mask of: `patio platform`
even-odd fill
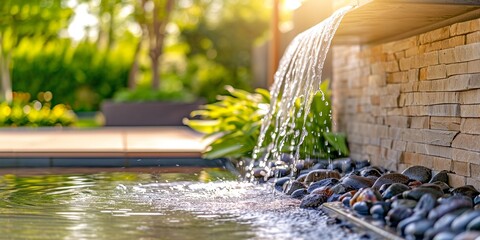
[[[186,127],[108,127],[92,129],[57,128],[47,128],[31,129],[27,128],[9,129],[0,129],[0,167],[20,167],[24,166],[49,167],[74,166],[78,165],[99,166],[150,166],[163,165],[174,166],[182,163],[188,165],[203,165],[195,163],[210,161],[201,159],[201,153],[207,144],[202,135],[195,132]]]

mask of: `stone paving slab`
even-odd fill
[[[154,157],[200,157],[202,152],[206,145],[206,141],[202,140],[202,135],[195,132],[186,127],[114,127],[110,128],[84,129],[62,128],[50,128],[30,129],[26,128],[12,129],[0,129],[0,158],[69,158],[86,157],[109,158]]]

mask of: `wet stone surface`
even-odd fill
[[[298,207],[317,211],[326,202],[338,202],[345,206],[345,212],[352,212],[367,221],[376,220],[376,224],[384,225],[390,227],[391,231],[407,239],[474,239],[480,235],[480,192],[470,185],[453,188],[448,185],[448,171],[433,172],[429,169],[422,166],[413,166],[406,169],[401,173],[397,173],[375,166],[370,166],[363,161],[355,161],[348,159],[340,159],[327,166],[331,169],[318,169],[326,164],[314,164],[316,169],[311,171],[304,169],[304,174],[296,178],[302,191],[292,197],[301,200]]]

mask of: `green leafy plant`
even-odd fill
[[[184,119],[184,123],[197,131],[207,134],[206,137],[217,135],[217,138],[211,143],[209,147],[204,153],[204,157],[210,159],[224,157],[238,158],[249,156],[256,145],[261,125],[261,121],[265,113],[260,110],[264,109],[268,109],[269,95],[268,91],[261,89],[256,89],[254,93],[250,93],[246,91],[227,87],[229,95],[218,96],[218,102],[206,105],[202,109],[191,112],[191,117],[200,117],[202,120],[194,120]]]
[[[226,157],[236,159],[244,157],[251,157],[259,136],[262,119],[269,109],[270,95],[268,91],[264,89],[257,89],[252,93],[242,90],[226,87],[230,95],[219,96],[217,102],[206,105],[201,109],[191,113],[192,117],[201,118],[197,120],[184,119],[184,124],[199,132],[207,134],[206,137],[214,137],[213,142],[209,146],[204,153],[204,157],[208,159]],[[300,157],[336,158],[340,156],[348,156],[349,153],[344,134],[331,132],[331,114],[330,93],[328,89],[328,81],[324,81],[321,87],[321,91],[314,97],[309,115],[307,117],[308,120],[305,127],[308,134],[305,139],[300,150]],[[273,140],[271,136],[274,129],[273,125],[268,127],[264,146],[270,144]],[[290,143],[293,138],[299,138],[293,132],[287,134],[287,139],[286,143]],[[303,125],[303,117],[296,118],[297,126]],[[300,108],[301,98],[296,101],[296,110]],[[287,146],[281,151],[288,152],[291,146]]]
[[[4,102],[0,103],[0,126],[4,127],[9,126],[17,127],[24,126],[34,127],[47,126],[72,126],[76,121],[76,116],[65,104],[59,104],[52,106],[51,101],[53,95],[49,92],[43,92],[38,94],[39,98],[38,100],[30,101],[30,94],[26,93],[14,93],[12,102],[10,103]]]
[[[25,39],[19,46],[12,57],[15,64],[12,70],[13,90],[17,92],[28,92],[34,97],[40,92],[51,91],[55,97],[52,101],[54,105],[62,103],[67,104],[74,110],[78,112],[87,111],[97,111],[102,100],[112,98],[115,92],[126,87],[131,64],[133,51],[130,46],[125,43],[108,50],[98,50],[97,46],[93,43],[84,42],[76,44],[67,39],[53,40],[45,44],[34,39]]]

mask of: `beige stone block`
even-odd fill
[[[375,62],[370,65],[370,70],[372,74],[377,75],[385,74],[386,70],[385,65],[385,63],[381,62]]]
[[[388,138],[397,140],[401,138],[403,134],[403,132],[407,129],[394,127],[389,127],[388,130]]]
[[[394,171],[398,171],[398,165],[401,154],[402,153],[398,153],[392,154],[392,152],[396,152],[397,151],[389,150],[387,152],[387,157],[385,163],[382,165],[384,165],[386,169],[391,169]]]
[[[430,43],[425,45],[426,47],[426,52],[437,51],[442,49],[442,42],[445,41],[445,40],[441,41],[438,41]]]
[[[424,149],[425,147],[426,154],[429,155],[443,158],[452,159],[452,156],[453,152],[451,147],[433,145],[425,144]]]
[[[429,66],[433,65],[437,65],[439,62],[439,52],[437,51],[432,51],[434,52],[429,52],[415,56],[413,65],[410,67],[415,68],[420,68]]]
[[[460,35],[462,36],[458,36],[452,37],[448,39],[441,41],[441,48],[443,49],[452,48],[457,46],[464,45],[465,43],[465,35]]]
[[[370,96],[382,96],[386,94],[386,87],[369,87],[365,89],[366,90],[361,92],[364,93]],[[352,94],[350,93],[349,93],[350,95]]]
[[[389,61],[385,63],[385,71],[388,72],[392,73],[393,72],[398,72],[399,70],[399,65],[397,61]]]
[[[411,143],[417,142],[418,143],[422,143],[424,138],[423,134],[421,130],[413,129],[404,129],[404,130],[402,133],[402,138],[400,138],[404,141]],[[408,144],[407,145],[408,147]],[[408,151],[408,148],[407,149]]]
[[[416,154],[418,155],[417,160],[417,165],[421,165],[426,167],[429,168],[433,168],[433,160],[434,158],[430,156],[421,154]]]
[[[449,185],[454,188],[464,186],[466,183],[466,177],[464,176],[459,175],[450,173],[448,174],[449,178]]]
[[[480,179],[480,160],[478,164],[470,163],[470,171],[471,175],[473,178]]]
[[[401,152],[390,149],[387,149],[387,153],[386,158],[391,161],[399,162],[400,159],[402,154]]]
[[[399,72],[391,73],[387,75],[387,83],[389,84],[404,83],[408,82],[408,72],[406,71],[402,71],[404,72]]]
[[[401,162],[405,164],[414,165],[418,163],[418,154],[413,153],[409,152],[404,152],[402,155],[402,160]]]
[[[419,69],[411,69],[409,70],[408,71],[408,81],[413,82],[418,81],[419,79]]]
[[[426,129],[430,128],[429,123],[429,121],[430,117],[426,116],[428,117],[411,117],[411,125],[410,127],[414,129]]]
[[[438,157],[434,157],[433,160],[433,170],[439,171],[446,170],[450,171],[452,167],[452,160],[450,159]]]
[[[365,153],[369,154],[370,155],[379,155],[380,153],[380,147],[378,146],[373,146],[369,145],[365,147]]]
[[[442,104],[455,103],[459,103],[459,93],[457,92],[416,92],[412,93],[407,93],[406,100],[406,105],[429,105]]]
[[[460,130],[462,133],[473,134],[480,134],[480,118],[463,118],[461,122],[460,129]],[[479,162],[480,164],[480,160],[479,158]]]
[[[469,77],[469,83],[468,85],[469,89],[475,89],[480,88],[480,74],[476,73],[472,74],[465,75]]]
[[[426,52],[426,45],[419,45],[418,47],[417,54],[422,54]]]
[[[401,58],[399,61],[399,66],[401,71],[405,71],[410,69],[414,63],[414,59],[413,57],[410,57],[406,58]]]
[[[370,116],[375,120],[371,122],[373,122],[377,124],[384,125],[385,119],[384,121],[385,117],[376,117]]]
[[[468,74],[469,75],[456,75],[446,78],[448,79],[444,79],[429,81],[425,81],[419,82],[418,90],[423,92],[440,91],[459,91],[474,88],[477,84],[480,88],[480,78],[477,83],[476,78],[472,80],[472,76]]]
[[[381,144],[381,139],[376,137],[371,137],[368,139],[368,143],[371,145],[376,146],[380,146]]]
[[[436,105],[428,106],[428,114],[432,116],[438,116],[451,117],[455,117],[460,116],[461,112],[461,108],[459,104],[443,104],[439,105]]]
[[[449,146],[450,146],[454,138],[457,134],[459,132],[455,131],[437,130],[424,129],[419,130],[423,133],[423,137],[422,142],[425,143],[432,145]]]
[[[459,93],[460,95],[460,103],[463,104],[475,104],[480,103],[480,89],[475,89],[473,90],[463,91]]]
[[[396,59],[395,55],[393,53],[389,53],[388,55],[387,53],[387,61],[395,61]]]
[[[375,127],[375,135],[374,133],[373,137],[378,138],[378,137],[383,138],[387,138],[388,136],[388,127],[383,125],[374,125]]]
[[[419,71],[419,80],[422,81],[427,79],[427,68],[420,68]]]
[[[386,161],[387,159],[387,150],[389,149],[382,147],[381,146],[380,152],[380,156],[379,156],[382,160]]]
[[[392,139],[388,139],[382,138],[380,141],[380,146],[384,148],[391,148],[392,146],[393,139],[392,141]]]
[[[456,148],[452,148],[452,159],[456,161],[472,163],[480,163],[480,153],[468,150],[460,149]]]
[[[387,116],[386,119],[386,125],[395,127],[399,127],[408,128],[410,124],[410,120],[409,117],[401,116]]]
[[[381,97],[379,96],[371,96],[370,99],[370,103],[375,106],[379,106],[381,101]]]
[[[409,106],[414,105],[414,94],[416,93],[404,93],[406,94],[402,94],[400,99],[401,99],[402,102],[403,100],[402,104],[399,105],[402,106]]]
[[[406,148],[407,142],[400,140],[393,140],[392,147],[392,149],[398,151],[402,152],[406,150]]]
[[[352,149],[352,146],[361,146],[358,144],[363,144],[363,137],[359,135],[349,135],[348,137],[349,145],[351,149],[350,150],[354,152],[355,149]],[[362,148],[363,147],[359,147],[360,151]]]
[[[409,58],[407,57],[417,56],[415,55],[419,54],[419,48],[418,46],[414,46],[410,48],[405,50],[405,57]]]
[[[397,171],[398,173],[398,162],[396,161],[386,161],[382,159],[380,162],[382,162],[382,165],[384,165],[386,169],[391,169],[393,171]]]
[[[452,147],[466,150],[477,151],[475,152],[480,152],[480,135],[475,135],[460,133],[455,138],[452,143]]]
[[[456,33],[458,25],[458,23],[453,23],[455,24],[450,25],[450,30],[449,28],[450,32],[450,36],[453,36],[458,35]]]
[[[431,80],[434,79],[440,79],[445,78],[447,77],[446,70],[446,65],[444,64],[439,64],[441,65],[436,65],[427,67],[427,79]]]
[[[480,117],[480,105],[461,105],[460,108],[460,116],[463,117]]]
[[[480,31],[475,31],[477,32],[470,33],[467,35],[466,36],[466,44],[477,43],[475,42],[480,42]]]
[[[446,39],[450,37],[450,27],[446,26],[448,27],[445,27],[428,32],[420,35],[419,38],[419,43],[422,44],[430,43],[432,42],[441,40]]]
[[[403,93],[401,94],[400,94],[398,102],[399,106],[399,107],[403,107],[406,106],[406,100],[407,94]],[[403,85],[402,87],[402,93],[403,91]]]
[[[461,46],[458,46],[454,48],[454,52],[455,58],[457,62],[464,62],[469,61],[476,60],[480,59],[480,43],[474,43],[470,44]]]
[[[411,166],[407,164],[405,164],[400,163],[396,165],[398,165],[398,172],[402,172],[409,167]]]
[[[479,22],[478,24],[479,19],[475,19],[473,20],[457,23],[451,26],[450,30],[452,36],[457,35],[459,35],[469,33],[475,31],[477,31],[479,27],[478,28]]]
[[[460,128],[461,118],[457,117],[431,117],[430,120],[430,128],[433,129],[443,130],[460,131]]]
[[[407,141],[406,150],[407,152],[411,152],[415,153],[428,155],[428,153],[426,147],[427,144],[422,143],[408,142]]]
[[[386,84],[386,80],[385,75],[372,75],[368,76],[368,82],[369,86],[385,86]]]
[[[456,62],[454,51],[454,48],[447,48],[449,49],[440,50],[439,53],[439,63],[442,63],[447,64]]]
[[[467,185],[471,185],[478,190],[479,188],[480,190],[480,181],[474,178],[472,178],[467,177],[466,179],[466,183]],[[473,173],[472,176],[473,177]]]
[[[413,150],[408,147],[410,143],[424,143],[432,145],[446,146],[450,146],[453,139],[457,133],[456,131],[435,130],[425,129],[404,129],[402,136],[402,140],[407,141],[407,150]],[[424,152],[424,150],[419,150],[415,147],[415,152]]]
[[[385,50],[396,52],[402,51],[416,46],[417,44],[418,38],[417,36],[413,36],[408,38],[393,42],[394,43],[390,46],[386,46],[384,47],[384,51]],[[387,48],[386,50],[385,47]]]
[[[429,115],[430,110],[429,110],[428,106],[407,106],[403,108],[402,109],[402,115],[409,116],[425,116]]]
[[[458,175],[465,176],[470,176],[470,172],[469,165],[468,163],[464,162],[453,161],[453,172]]]
[[[460,149],[456,148],[452,148],[452,159],[455,161],[467,162],[472,163],[477,163],[477,165],[480,161],[480,153],[468,150]]]
[[[469,73],[479,73],[480,71],[480,60],[477,60],[473,61],[469,61],[467,66],[468,72]]]
[[[385,116],[387,115],[387,110],[383,107],[382,107],[378,106],[380,107],[375,107],[371,109],[371,114],[376,117]]]
[[[400,93],[401,88],[401,84],[388,84],[386,87],[386,91],[387,95],[399,95]]]
[[[396,60],[399,60],[405,58],[405,51],[403,50],[396,52],[394,54]]]
[[[470,26],[472,31],[479,31],[480,29],[480,18],[476,18],[478,19],[471,20],[470,23],[471,25]]]
[[[398,107],[398,105],[399,95],[388,96],[388,95],[383,97],[381,103],[380,101],[380,106],[383,107]]]
[[[414,92],[418,91],[418,86],[420,85],[416,82],[410,82],[402,84],[401,85],[401,92]]]
[[[467,62],[462,62],[464,63],[460,63],[448,64],[446,66],[447,76],[449,77],[453,75],[463,74],[468,73],[468,66]]]

